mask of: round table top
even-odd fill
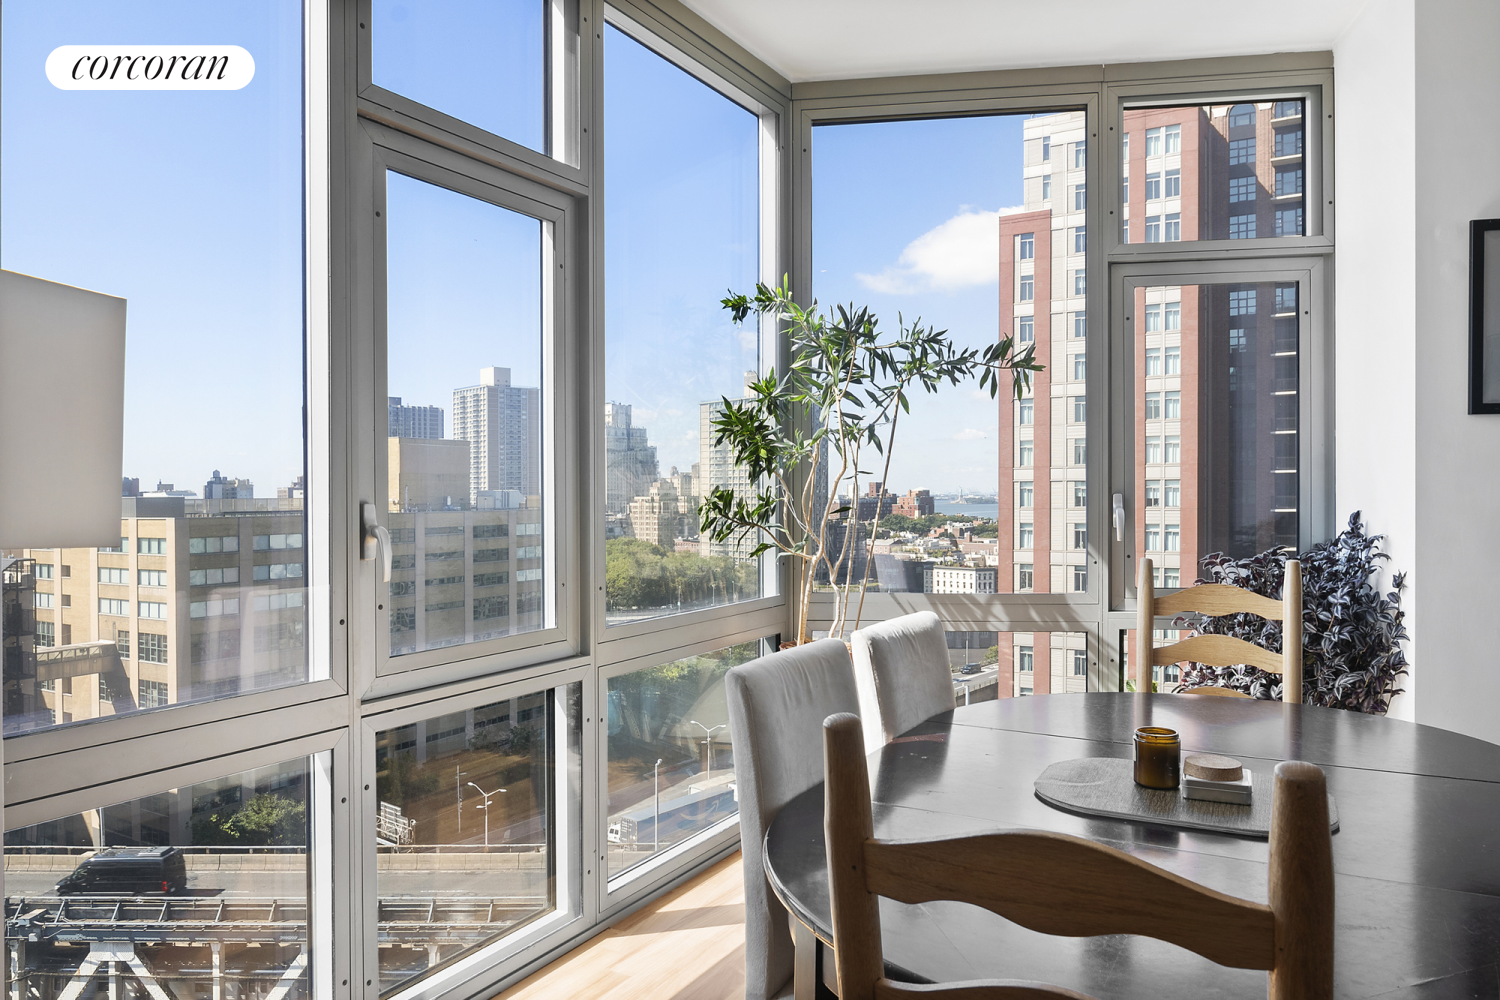
[[[1432,727],[1331,709],[1205,696],[1094,693],[1023,697],[978,703],[935,716],[871,756],[875,835],[887,839],[962,836],[1014,827],[1066,832],[1110,845],[1219,891],[1263,903],[1267,901],[1267,841],[1073,814],[1046,805],[1035,796],[1032,782],[1051,763],[1086,756],[1131,757],[1133,729],[1150,724],[1179,730],[1184,750],[1221,752],[1267,773],[1282,759],[1301,759],[1323,767],[1342,822],[1332,841],[1335,876],[1335,985],[1339,997],[1420,998],[1494,996],[1500,993],[1500,746]],[[1226,968],[1172,945],[1144,937],[1060,938],[1032,932],[979,908],[957,903],[907,905],[881,899],[885,961],[922,981],[1004,978],[1043,981],[1105,998],[1266,997],[1266,973]],[[827,943],[832,938],[823,831],[822,783],[788,803],[767,831],[764,858],[770,883],[785,905]]]

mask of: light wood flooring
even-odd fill
[[[558,1000],[742,1000],[744,993],[744,906],[741,855],[737,852],[696,878],[630,916],[499,995],[495,1000]]]

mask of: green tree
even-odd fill
[[[306,846],[307,840],[305,804],[274,793],[263,793],[256,795],[237,809],[229,812],[219,810],[192,818],[194,843],[200,845],[249,846]]]
[[[986,651],[985,656],[983,661],[986,665],[998,663],[999,653],[999,649],[998,645],[990,646]]]
[[[616,538],[606,541],[606,599],[608,608],[623,610],[670,606],[680,602],[689,605],[713,601],[727,603],[754,592],[758,584],[758,565],[726,557],[704,558],[696,553],[670,551],[636,538]]]
[[[377,793],[380,800],[405,807],[411,800],[436,790],[439,780],[438,775],[418,766],[413,753],[401,751],[386,758],[383,769],[377,773]]]

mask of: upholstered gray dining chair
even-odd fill
[[[865,749],[868,754],[936,713],[952,710],[956,705],[945,632],[937,615],[928,610],[895,618],[855,631],[850,639],[865,736]]]
[[[745,889],[746,1000],[773,1000],[791,994],[794,965],[794,949],[786,910],[772,893],[764,872],[763,843],[766,831],[785,803],[823,780],[822,723],[830,713],[858,711],[858,698],[847,647],[840,640],[826,639],[771,654],[731,669],[725,679],[730,727],[733,735]]]

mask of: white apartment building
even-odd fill
[[[938,594],[992,594],[997,592],[998,570],[992,567],[964,566],[934,566],[924,572],[924,592]]]
[[[477,505],[479,491],[512,489],[528,496],[541,494],[540,394],[539,388],[511,386],[511,369],[500,367],[481,368],[479,384],[453,390],[453,438],[470,441],[470,504]]]

